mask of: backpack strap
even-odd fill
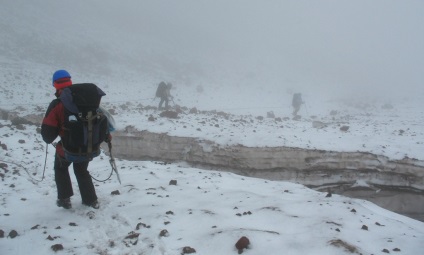
[[[90,111],[87,113],[88,129],[88,140],[87,153],[90,155],[92,151],[92,150],[93,142],[92,144],[93,138],[93,119],[97,117],[97,115],[96,115],[93,117],[92,111]]]

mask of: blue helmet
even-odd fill
[[[65,70],[57,70],[53,75],[52,82],[54,87],[54,82],[59,79],[64,78],[71,78],[71,75]]]

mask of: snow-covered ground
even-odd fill
[[[379,254],[387,253],[402,254],[420,254],[423,248],[424,223],[390,212],[369,202],[335,195],[330,197],[297,184],[242,177],[230,173],[200,170],[179,164],[165,164],[158,162],[116,161],[122,181],[121,186],[114,175],[105,183],[95,182],[102,208],[95,210],[82,205],[78,193],[78,187],[74,185],[73,209],[67,210],[55,206],[56,193],[52,168],[53,147],[49,145],[45,178],[41,181],[45,157],[45,147],[35,125],[14,126],[8,121],[1,121],[1,201],[0,228],[4,236],[0,240],[0,254],[53,254],[54,247],[64,247],[57,253],[76,254],[182,254],[185,246],[196,250],[196,254],[237,254],[235,244],[243,235],[251,241],[249,247],[243,254]],[[107,179],[111,170],[107,155],[102,155],[89,164],[90,173],[97,179]],[[169,184],[174,179],[177,185]]]
[[[224,146],[238,144],[255,147],[284,146],[324,150],[369,152],[395,159],[407,157],[424,160],[424,129],[422,70],[422,16],[423,3],[398,4],[394,1],[361,1],[363,4],[332,3],[322,0],[314,7],[299,1],[282,4],[248,1],[240,8],[240,1],[216,1],[212,3],[185,0],[183,5],[161,1],[153,3],[129,1],[127,6],[114,1],[75,1],[71,4],[56,0],[33,1],[16,0],[3,2],[0,11],[0,109],[19,116],[36,115],[40,118],[53,98],[52,75],[55,70],[65,68],[71,73],[74,83],[93,81],[107,93],[102,104],[112,111],[119,130],[130,128],[210,140]],[[317,192],[298,184],[243,177],[228,173],[196,169],[183,164],[165,164],[161,162],[116,160],[123,184],[118,183],[115,174],[106,182],[95,182],[101,208],[95,210],[82,205],[74,178],[73,210],[55,207],[56,191],[53,173],[53,147],[45,145],[38,131],[39,125],[15,125],[9,120],[0,120],[0,254],[54,254],[56,248],[58,254],[188,254],[191,247],[198,254],[237,254],[235,244],[243,235],[251,241],[244,254],[421,254],[424,249],[424,223],[388,211],[366,201]],[[157,84],[162,80],[173,83],[174,104],[182,106],[178,119],[161,118],[155,108],[159,102],[154,97]],[[103,154],[90,163],[89,170],[96,179],[107,179],[111,170],[107,156]],[[292,119],[291,99],[294,92],[301,92],[304,100],[299,119]],[[251,23],[252,14],[256,15],[258,23]],[[45,178],[41,182],[45,166]]]
[[[423,248],[424,223],[387,211],[369,202],[335,195],[330,197],[297,184],[249,178],[228,173],[200,170],[177,164],[165,164],[158,162],[131,162],[118,159],[117,164],[122,180],[121,186],[115,176],[105,183],[95,182],[101,208],[95,211],[82,205],[78,193],[78,187],[74,185],[73,209],[68,211],[55,206],[56,192],[52,168],[54,148],[49,146],[44,180],[40,182],[44,167],[46,146],[37,131],[38,125],[15,126],[3,119],[0,130],[2,181],[1,191],[2,211],[0,218],[4,237],[0,239],[1,254],[50,254],[57,243],[63,245],[64,252],[74,254],[181,254],[186,246],[194,248],[197,254],[227,254],[236,253],[235,243],[244,235],[251,243],[245,254],[252,254],[378,254],[386,252],[404,254],[419,254]],[[135,94],[136,86],[130,91],[121,89],[105,81],[94,81],[108,93],[103,102],[113,113],[119,130],[129,126],[154,132],[166,132],[171,135],[206,138],[224,145],[239,144],[250,146],[286,146],[347,151],[367,151],[393,158],[411,157],[422,160],[423,140],[421,107],[415,101],[391,103],[392,108],[377,103],[368,105],[349,105],[336,101],[324,101],[317,107],[312,107],[314,100],[309,100],[306,92],[307,107],[301,109],[301,120],[292,120],[290,105],[262,109],[263,102],[253,103],[240,115],[236,102],[224,99],[220,94],[206,93],[217,106],[201,104],[206,110],[195,114],[189,112],[196,104],[181,86],[175,85],[173,92],[177,104],[187,105],[177,119],[160,118],[159,111],[148,108],[159,103],[153,100],[154,84],[140,88]],[[43,113],[52,97],[53,91],[49,84],[49,75],[44,79],[41,67],[35,66],[22,73],[11,67],[2,73],[5,81],[1,85],[2,107],[21,116]],[[90,163],[89,169],[96,179],[106,179],[111,169],[107,157],[103,155]],[[315,120],[324,123],[322,127],[313,127]],[[244,91],[246,97],[251,98],[254,91]],[[276,116],[272,118],[266,116],[272,110]],[[340,126],[349,126],[348,131],[341,131]],[[176,180],[178,185],[169,185],[171,180]],[[135,100],[144,95],[151,98]],[[19,235],[12,239],[14,229]],[[157,121],[147,121],[152,115]]]

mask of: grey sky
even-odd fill
[[[368,88],[378,90],[400,87],[404,89],[422,87],[424,79],[424,1],[418,0],[399,1],[395,0],[310,0],[270,0],[264,1],[242,0],[190,0],[168,1],[163,0],[83,1],[46,0],[39,3],[28,3],[22,0],[2,4],[13,9],[4,11],[15,15],[8,17],[12,22],[27,25],[30,32],[37,34],[37,29],[44,29],[52,41],[64,36],[72,42],[91,44],[92,40],[97,47],[107,47],[106,52],[122,55],[132,64],[138,61],[153,65],[157,62],[171,62],[166,70],[172,77],[173,67],[181,73],[181,63],[192,63],[207,67],[213,66],[215,71],[223,70],[240,74],[253,74],[259,80],[263,77],[278,83],[290,83],[294,86],[309,86],[342,87],[348,90],[361,90]],[[59,26],[63,33],[55,33]]]
[[[113,9],[116,16],[113,22],[129,28],[131,32],[139,35],[134,38],[142,43],[147,37],[163,43],[163,50],[168,54],[185,54],[200,62],[210,62],[224,67],[237,66],[254,72],[258,70],[269,70],[271,75],[280,76],[281,80],[294,80],[301,82],[342,86],[346,85],[364,87],[375,86],[388,88],[407,85],[422,86],[424,79],[424,1],[364,0],[354,1],[336,0],[306,1],[302,0],[282,1],[221,1],[184,0],[182,1],[144,1],[135,8],[127,6],[119,10],[120,4]],[[147,44],[146,48],[155,47]]]

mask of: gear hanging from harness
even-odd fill
[[[102,180],[100,180],[94,177],[90,174],[91,178],[99,182],[104,182],[110,179],[114,171],[116,173],[119,183],[122,184],[121,181],[119,173],[116,166],[115,160],[112,153],[112,146],[111,141],[108,141],[107,144],[108,144],[109,152],[109,157],[110,157],[109,161],[112,169],[110,174],[106,179]],[[35,180],[34,178],[35,181],[40,182],[44,180],[44,174],[46,167],[47,153],[48,155],[47,149],[48,151],[48,145],[47,143],[46,152],[46,159],[44,165],[44,167],[43,176],[41,180]],[[55,147],[55,146],[53,143],[52,145]]]

